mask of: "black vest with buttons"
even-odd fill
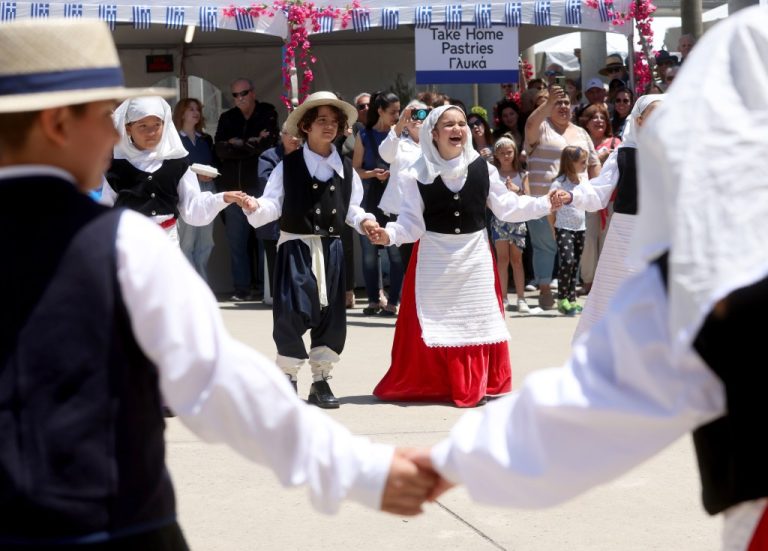
[[[343,179],[334,172],[332,179],[324,182],[318,180],[310,175],[303,157],[303,152],[300,148],[283,158],[283,179],[284,197],[280,223],[281,231],[303,235],[340,236],[344,225],[351,197],[353,170],[349,159],[343,159],[344,175]]]
[[[0,314],[0,549],[16,541],[36,544],[76,542],[88,537],[106,539],[154,530],[175,521],[174,493],[164,461],[164,425],[157,369],[142,352],[135,339],[117,280],[115,240],[122,209],[106,209],[77,191],[71,183],[53,177],[37,176],[0,181],[0,246],[6,254],[0,276],[0,286],[8,295]],[[37,206],[35,224],[29,224],[28,213],[18,207],[32,191],[47,198]]]
[[[616,196],[613,207],[614,212],[625,214],[634,215],[637,213],[637,197],[638,199],[637,186],[636,149],[632,147],[623,147],[618,149],[617,159],[617,163],[619,171],[619,177],[616,189]]]
[[[717,514],[739,503],[768,497],[768,449],[760,435],[765,428],[766,412],[765,390],[768,386],[768,370],[761,359],[765,330],[757,315],[768,302],[768,277],[758,282],[735,291],[728,296],[725,312],[721,315],[710,314],[705,320],[693,344],[695,350],[706,364],[724,382],[727,413],[721,417],[695,430],[693,436],[702,484],[702,499],[706,511],[711,514]],[[666,282],[668,254],[656,261]]]
[[[155,216],[172,214],[178,218],[178,185],[189,166],[188,157],[180,159],[165,160],[157,171],[149,173],[140,170],[125,159],[115,159],[106,175],[107,180],[114,191],[118,194],[115,205],[125,207],[139,212],[147,216]]]
[[[466,181],[462,189],[457,192],[450,191],[439,175],[432,183],[426,184],[419,182],[418,187],[425,206],[423,214],[426,230],[434,233],[455,234],[472,233],[485,229],[486,225],[485,210],[490,187],[487,162],[483,158],[479,157],[469,164]]]

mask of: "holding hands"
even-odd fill
[[[412,516],[423,512],[422,506],[425,501],[433,501],[453,485],[444,480],[434,469],[429,454],[429,449],[410,449],[396,448],[383,494],[381,507],[382,511],[395,514]]]
[[[242,208],[249,214],[258,208],[258,201],[253,197],[242,191],[228,191],[223,193],[225,203],[232,204],[230,203],[235,203]]]
[[[569,192],[562,189],[558,189],[556,190],[551,190],[548,194],[550,201],[552,207],[551,212],[555,212],[564,205],[568,204],[572,201],[572,196]]]

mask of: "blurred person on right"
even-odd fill
[[[562,368],[530,373],[518,393],[488,405],[484,410],[465,414],[446,440],[416,456],[423,465],[433,465],[449,484],[464,483],[472,499],[488,504],[532,508],[552,506],[615,479],[692,431],[698,461],[704,509],[711,515],[723,514],[722,550],[761,551],[768,549],[768,451],[764,443],[768,373],[760,359],[764,351],[764,327],[758,321],[768,303],[768,185],[764,173],[768,134],[754,131],[755,124],[768,110],[768,90],[749,84],[768,81],[768,11],[757,6],[741,10],[709,30],[686,62],[665,102],[659,105],[639,137],[640,207],[632,244],[631,255],[645,267],[622,286],[602,320],[574,343],[571,357]],[[642,498],[642,490],[625,490],[627,500]]]

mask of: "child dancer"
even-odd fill
[[[558,272],[558,312],[567,315],[573,315],[582,311],[576,300],[576,288],[579,264],[584,246],[585,227],[585,211],[573,205],[565,205],[554,214],[550,215],[550,222],[554,228],[558,252],[559,267]],[[550,186],[551,191],[564,190],[571,193],[575,187],[579,185],[581,174],[586,174],[586,170],[588,155],[586,150],[577,146],[568,146],[561,152],[560,171]]]
[[[363,234],[369,234],[378,227],[374,215],[366,213],[360,206],[363,193],[361,181],[348,159],[341,160],[333,141],[358,117],[354,106],[340,100],[332,92],[316,92],[290,114],[285,123],[285,130],[303,137],[304,146],[286,156],[272,171],[263,194],[259,199],[249,198],[245,201],[245,210],[250,224],[255,228],[280,218],[280,232],[274,277],[273,304],[273,335],[277,348],[277,363],[297,389],[298,372],[308,357],[313,378],[308,401],[322,408],[339,408],[339,403],[327,382],[344,346],[346,335],[345,282],[343,250],[340,237],[343,224],[347,223]],[[311,347],[308,355],[301,336],[309,329],[311,337]]]
[[[524,270],[522,258],[527,230],[526,222],[505,222],[500,220],[494,215],[492,219],[492,236],[496,253],[497,268],[501,289],[502,302],[506,309],[508,305],[508,268],[511,264],[517,298],[517,312],[529,314],[530,310],[524,296]],[[514,140],[507,137],[501,137],[494,145],[494,163],[508,190],[519,195],[528,195],[529,191],[527,173],[523,171],[517,145]]]
[[[485,211],[487,205],[501,220],[518,221],[544,216],[551,210],[550,196],[535,198],[518,195],[507,190],[496,169],[481,158],[471,145],[465,114],[460,107],[449,105],[433,109],[420,130],[422,155],[410,169],[402,173],[404,199],[398,220],[375,232],[375,242],[383,245],[417,241],[406,275],[401,312],[397,322],[390,369],[374,390],[374,395],[385,400],[452,402],[460,407],[471,407],[485,402],[486,396],[510,392],[511,372],[507,342],[509,337],[501,305],[500,289],[486,230]]]

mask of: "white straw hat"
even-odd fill
[[[106,100],[121,101],[131,97],[148,95],[175,96],[175,90],[170,88],[152,88],[130,89],[124,86],[123,73],[111,34],[105,22],[95,20],[55,19],[32,19],[2,24],[0,31],[0,113],[21,112]]]
[[[289,133],[295,136],[299,136],[298,125],[305,113],[311,108],[326,105],[335,106],[344,112],[347,117],[347,123],[351,126],[357,119],[357,111],[353,105],[338,99],[334,93],[326,91],[320,91],[309,95],[303,103],[290,113],[284,124],[285,130]]]

